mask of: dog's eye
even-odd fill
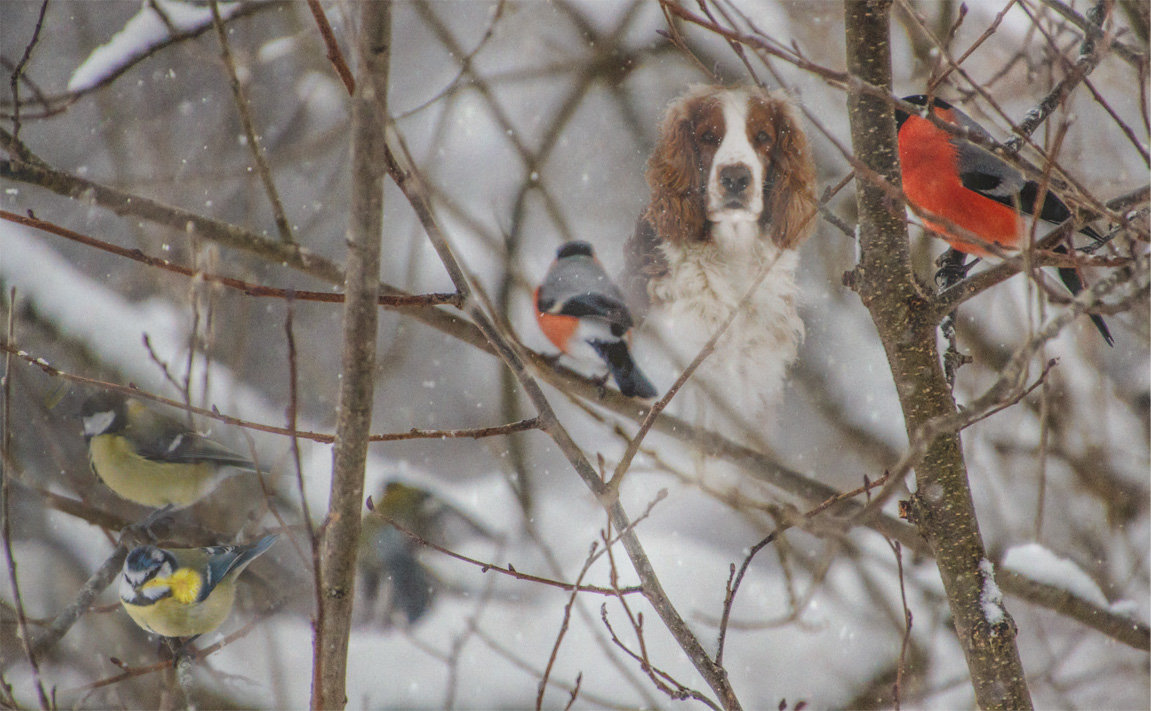
[[[762,145],[767,143],[771,140],[769,135],[766,131],[760,130],[755,136],[755,141],[757,145]]]
[[[717,145],[719,142],[719,138],[715,132],[708,130],[703,133],[700,137],[701,142],[708,145]]]

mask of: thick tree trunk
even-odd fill
[[[360,533],[366,456],[372,416],[377,335],[377,305],[383,208],[383,185],[386,174],[385,147],[386,96],[390,46],[391,7],[389,2],[360,2],[360,22],[356,52],[359,74],[353,99],[352,136],[353,182],[345,280],[345,301],[339,406],[328,514],[322,532],[320,577],[321,607],[317,612],[315,637],[312,705],[314,709],[342,709],[346,703],[346,666],[353,605],[357,544]]]
[[[932,440],[916,470],[917,490],[912,499],[911,517],[934,551],[959,639],[965,653],[978,706],[985,709],[1030,709],[1031,701],[1015,641],[1015,627],[997,595],[991,566],[986,560],[958,434],[944,434]],[[929,298],[918,287],[911,272],[903,214],[880,184],[859,176],[856,181],[861,257],[855,280],[859,294],[871,314],[886,351],[910,437],[935,417],[955,414],[955,405],[941,368]],[[849,73],[870,84],[890,89],[889,0],[845,0],[846,49]],[[854,155],[871,171],[895,185],[900,183],[892,108],[880,98],[852,91],[848,100]]]

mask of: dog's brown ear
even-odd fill
[[[779,94],[772,94],[768,100],[775,131],[775,141],[770,156],[770,165],[766,166],[768,177],[765,183],[764,204],[769,208],[771,238],[779,247],[796,249],[813,231],[815,224],[816,200],[816,172],[807,138],[798,120],[796,111],[790,100]]]
[[[650,223],[659,238],[680,243],[705,239],[706,212],[704,202],[704,183],[706,176],[699,162],[699,156],[694,144],[693,118],[690,111],[690,97],[684,97],[672,103],[660,125],[658,142],[648,162],[646,176],[651,192],[650,204],[642,217]]]

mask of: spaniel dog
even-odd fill
[[[755,88],[726,88],[706,86],[694,88],[671,103],[660,125],[658,141],[646,170],[652,197],[625,249],[626,268],[622,279],[636,315],[647,315],[646,331],[654,324],[676,366],[686,366],[720,327],[768,264],[770,269],[754,295],[695,375],[712,397],[724,400],[743,418],[762,414],[778,399],[787,367],[794,360],[805,329],[796,309],[798,248],[814,227],[816,177],[810,149],[791,102],[784,95]]]

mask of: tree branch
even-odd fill
[[[314,642],[313,710],[342,709],[346,703],[346,668],[352,618],[357,551],[361,528],[365,466],[371,424],[376,355],[380,258],[383,218],[383,200],[386,105],[391,42],[391,2],[363,2],[360,6],[356,51],[361,73],[353,100],[352,135],[353,186],[348,233],[349,246],[346,271],[343,350],[336,436],[328,513],[323,529],[320,576],[322,606],[317,612]]]
[[[676,609],[664,590],[618,498],[614,496],[557,417],[535,379],[531,376],[512,341],[504,336],[488,316],[482,295],[473,292],[465,272],[435,220],[422,181],[405,153],[400,153],[404,159],[402,165],[397,158],[397,152],[389,146],[387,153],[388,169],[415,212],[456,288],[465,297],[465,310],[516,378],[537,411],[538,426],[553,440],[587,486],[604,507],[616,529],[641,582],[644,595],[693,664],[728,711],[742,708],[724,670],[715,664]]]

